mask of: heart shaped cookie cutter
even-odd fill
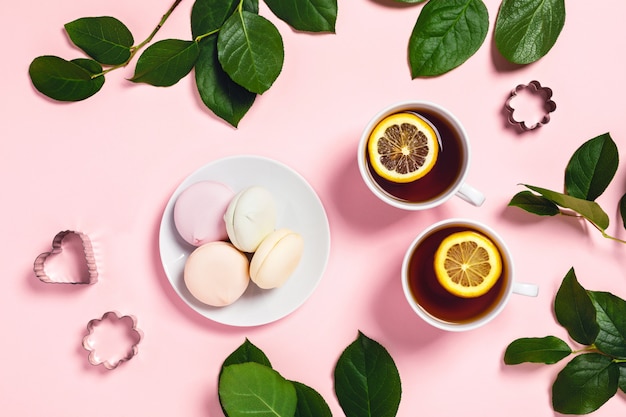
[[[35,274],[42,282],[49,283],[82,284],[93,284],[97,282],[98,274],[93,248],[89,238],[86,234],[79,232],[70,230],[66,230],[58,233],[53,239],[51,251],[40,254],[34,261],[34,270]],[[47,264],[52,258],[61,254],[64,249],[64,243],[66,243],[71,239],[79,239],[82,252],[73,254],[84,261],[84,265],[80,265],[80,272],[75,275],[66,275],[49,273],[47,269]]]

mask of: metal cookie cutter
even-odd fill
[[[142,337],[142,333],[137,327],[135,317],[127,315],[119,316],[116,312],[110,311],[104,314],[101,319],[93,319],[88,322],[87,327],[87,332],[82,341],[83,347],[89,352],[88,359],[89,363],[94,366],[103,365],[106,369],[111,370],[117,368],[121,363],[131,360],[138,352],[138,345]]]
[[[552,100],[551,100],[553,92],[550,88],[541,86],[540,82],[534,80],[527,85],[521,84],[516,86],[511,92],[509,97],[505,103],[505,107],[509,114],[508,119],[510,124],[518,126],[522,131],[528,131],[533,130],[547,124],[550,120],[550,115],[556,108],[556,103]],[[516,119],[515,113],[516,109],[513,106],[513,102],[520,93],[527,93],[533,95],[535,95],[543,101],[541,110],[543,114],[537,122],[528,124],[527,121]]]
[[[57,233],[52,242],[52,250],[41,254],[34,260],[34,271],[36,275],[42,282],[51,283],[88,284],[92,284],[97,282],[98,276],[93,248],[89,237],[83,233],[69,230]],[[67,250],[68,261],[64,268],[60,268],[55,271],[50,264],[56,259],[61,257],[64,250]],[[73,264],[69,263],[69,259],[73,259]]]

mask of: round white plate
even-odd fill
[[[174,192],[165,208],[160,227],[159,245],[162,264],[170,283],[179,296],[194,310],[213,321],[234,326],[255,326],[273,322],[291,313],[304,303],[313,292],[323,275],[327,264],[330,248],[330,231],[327,217],[321,201],[313,189],[301,175],[285,165],[273,160],[256,156],[234,156],[214,161],[200,168],[184,180]],[[225,183],[237,192],[250,186],[257,185],[267,188],[273,194],[277,208],[277,228],[288,228],[301,234],[305,243],[303,256],[296,270],[282,287],[269,290],[262,290],[251,282],[243,297],[226,307],[211,307],[196,300],[188,291],[183,280],[183,270],[187,258],[194,248],[179,237],[173,221],[173,208],[178,195],[192,183],[209,180]]]

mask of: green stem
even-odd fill
[[[219,32],[220,29],[216,29],[214,30],[198,36],[195,39],[195,43],[199,42],[203,39],[212,35],[218,32]]]
[[[572,351],[572,354],[576,355],[581,353],[588,352],[596,352],[598,351],[595,345],[591,345],[589,346],[588,346],[578,350]]]
[[[203,39],[212,35],[219,32],[221,28],[220,28],[213,30],[204,34],[200,35],[195,38],[195,42],[199,42]],[[243,10],[243,0],[240,0],[234,13],[238,13],[241,14]]]
[[[134,49],[134,51],[141,49],[144,46],[151,41],[164,24],[169,17],[176,8],[181,2],[183,0],[175,0],[166,13],[162,17],[160,21],[149,36]]]
[[[592,221],[577,213],[570,213],[562,211],[559,213],[566,216],[581,218],[582,218],[588,221],[598,230],[599,230],[604,238],[610,239],[621,243],[626,244],[626,241],[610,235],[606,233],[607,232]]]
[[[602,231],[601,230],[603,237],[604,237],[618,242],[626,244],[626,241],[613,236],[608,235],[606,232]]]
[[[597,347],[593,344],[582,348],[578,350],[573,350],[572,353],[573,355],[577,355],[582,353],[586,353],[593,352],[601,354],[607,357],[611,358],[612,361],[616,363],[626,363],[626,359],[617,358],[611,355],[605,353],[597,349]]]
[[[117,65],[111,67],[101,72],[102,73],[92,75],[92,79],[97,77],[102,76],[111,71],[124,67],[129,64],[139,50],[152,41],[152,40],[173,12],[182,1],[183,0],[175,0],[174,2],[163,16],[157,25],[145,40],[135,46],[131,47],[131,52],[129,57],[124,63]]]

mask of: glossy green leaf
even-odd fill
[[[617,364],[607,357],[597,353],[589,353],[574,357],[557,376],[552,388],[552,404],[555,411],[565,414],[586,414],[595,411],[616,394],[620,372]]]
[[[576,212],[599,227],[602,230],[606,230],[609,224],[609,217],[596,202],[585,200],[539,187],[524,184],[526,187],[540,194],[545,198],[551,201],[561,207],[570,209]]]
[[[251,362],[255,362],[271,368],[272,367],[269,359],[264,352],[246,338],[244,342],[223,361],[222,368],[230,365]]]
[[[142,53],[137,62],[134,75],[131,81],[136,82],[140,82],[163,87],[171,86],[175,84],[189,73],[194,66],[199,54],[198,42],[173,39],[166,39],[157,42],[151,45]]]
[[[243,0],[243,10],[253,13],[258,14],[259,12],[259,0]]]
[[[566,168],[565,175],[565,185],[566,193],[571,196],[592,201],[601,195],[606,189],[614,177],[618,167],[619,161],[618,148],[608,132],[586,142],[578,148],[572,156]]]
[[[292,380],[297,396],[297,406],[295,414],[295,417],[331,417],[332,415],[331,411],[327,403],[317,391],[306,385]]]
[[[199,42],[199,55],[195,67],[195,76],[196,86],[202,101],[213,113],[236,128],[240,121],[251,107],[255,100],[256,94],[249,91],[233,81],[222,68],[219,62],[217,54],[217,36],[214,35]]]
[[[519,364],[527,362],[536,363],[553,364],[570,355],[573,352],[566,342],[554,336],[549,336],[541,338],[523,338],[515,340],[505,349],[504,362],[509,365]]]
[[[192,6],[191,17],[191,27],[193,38],[219,30],[224,23],[235,11],[240,1],[238,0],[196,0]]]
[[[549,200],[541,196],[526,190],[518,193],[512,198],[508,205],[520,208],[537,215],[544,216],[553,216],[560,213],[558,206]]]
[[[220,29],[227,19],[235,13],[240,3],[240,0],[196,0],[192,6],[191,17],[191,28],[194,39],[200,36],[207,36],[213,34]],[[243,0],[242,9],[251,13],[258,14],[259,8],[258,0]]]
[[[340,405],[347,417],[387,417],[396,415],[401,397],[401,383],[399,374],[393,359],[382,345],[359,332],[357,339],[344,350],[337,362],[334,373],[335,392]]]
[[[337,4],[337,0],[265,0],[266,4],[275,15],[287,23],[293,28],[297,30],[313,32],[334,32],[338,9]]]
[[[246,338],[244,342],[225,359],[220,370],[219,379],[221,376],[225,367],[230,365],[250,362],[254,362],[272,368],[271,364],[264,352],[260,350],[257,346],[253,344]],[[228,416],[228,414],[221,403],[221,397],[220,400],[220,405],[225,415]]]
[[[591,299],[586,290],[581,286],[576,277],[574,269],[572,267],[564,278],[556,295],[554,305],[555,314],[558,322],[567,330],[571,338],[581,344],[589,345],[593,344],[599,331],[599,327],[596,318],[596,311]]]
[[[69,61],[63,59],[55,56],[41,56],[34,59],[29,66],[29,75],[34,87],[41,93],[55,100],[62,101],[80,101],[92,96],[100,90],[105,80],[104,76],[91,77],[96,74],[102,71],[102,67],[96,62],[84,59]]]
[[[408,51],[412,77],[437,76],[445,73],[459,66],[472,56],[480,47],[484,41],[489,27],[488,11],[482,0],[437,0],[426,3],[420,13],[409,40]]]
[[[595,340],[595,346],[602,352],[617,358],[626,359],[626,301],[610,293],[606,292],[588,291],[590,297],[596,310],[596,320],[599,326],[599,332]]]
[[[72,42],[99,63],[107,65],[117,65],[125,63],[131,57],[131,47],[133,46],[134,40],[131,32],[123,23],[114,17],[104,16],[100,17],[89,17],[81,18],[65,24],[65,29],[69,36]]]
[[[93,79],[101,83],[104,83],[104,76],[102,75],[103,69],[101,65],[97,62],[91,59],[83,58],[78,58],[70,61],[70,62],[75,64],[79,66],[89,72]]]
[[[292,383],[281,376],[278,372],[267,366],[254,362],[235,364],[224,367],[219,382],[218,392],[220,401],[224,410],[229,417],[249,417],[253,415],[259,417],[291,417],[295,415],[297,399],[296,391]]]
[[[282,70],[284,59],[283,41],[278,29],[268,20],[261,16],[247,11],[233,14],[224,24],[218,35],[218,58],[222,67],[232,80],[252,92],[261,94],[270,88]]]
[[[619,387],[622,391],[622,392],[626,393],[626,363],[620,363],[619,366],[619,370],[620,374],[619,379]]]
[[[566,14],[564,0],[502,0],[495,24],[495,44],[500,53],[510,62],[520,64],[526,64],[537,61],[548,53],[555,43],[563,28]]]

